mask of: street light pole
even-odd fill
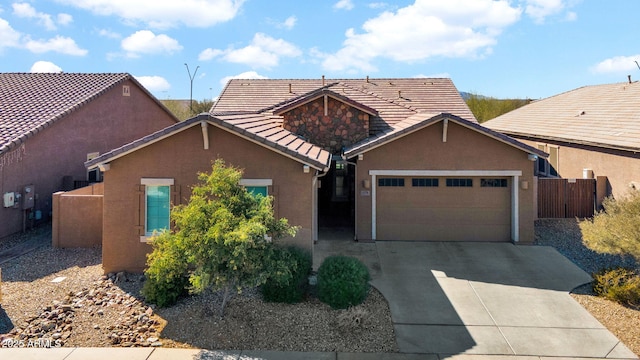
[[[189,67],[187,63],[184,63],[187,69],[190,80],[190,107],[191,115],[193,115],[193,95],[192,97],[193,89],[193,81],[199,68],[199,66],[197,66],[192,76],[190,72]]]

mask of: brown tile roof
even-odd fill
[[[586,86],[534,102],[482,124],[492,129],[509,135],[568,142],[629,151],[636,151],[640,149],[640,82]]]
[[[195,117],[173,125],[111,151],[85,163],[89,169],[111,161],[184,130],[197,125],[204,121],[233,133],[248,140],[309,165],[319,170],[326,171],[331,164],[331,154],[317,146],[303,140],[294,134],[282,128],[281,121],[279,117],[251,112],[228,112],[224,113],[202,114]]]
[[[86,73],[0,73],[0,154],[6,152],[68,114],[85,105],[121,82],[131,80],[136,84],[160,105],[165,107],[130,75],[126,73],[96,74]]]
[[[548,158],[548,154],[505,135],[487,128],[475,122],[470,121],[451,114],[444,113],[436,114],[419,113],[408,118],[404,121],[397,124],[394,128],[371,137],[345,150],[344,154],[346,158],[351,158],[380,146],[416,131],[437,123],[446,119],[453,121],[463,126],[519,149],[525,152],[537,155],[544,158]]]
[[[371,133],[387,130],[408,117],[420,112],[437,113],[446,112],[476,122],[476,120],[451,80],[443,78],[400,78],[396,79],[324,79],[286,79],[234,79],[229,82],[212,108],[212,112],[241,111],[270,112],[277,108],[299,100],[321,89],[326,89],[376,111],[378,115],[371,118]]]

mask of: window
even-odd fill
[[[435,178],[413,178],[412,181],[412,186],[415,187],[438,187],[439,185],[439,179]]]
[[[173,179],[156,179],[142,178],[141,183],[145,188],[144,196],[145,200],[145,205],[144,236],[142,240],[146,241],[148,237],[152,236],[153,234],[170,228],[171,187],[174,183]]]
[[[247,186],[245,187],[248,192],[256,196],[259,195],[265,197],[266,197],[268,193],[267,188],[268,190],[267,186]]]
[[[446,179],[446,186],[449,187],[472,187],[473,183],[472,179],[468,178],[450,178]]]
[[[508,185],[507,179],[481,179],[481,187],[499,187],[506,188]]]
[[[558,176],[559,158],[559,148],[558,146],[543,144],[537,144],[538,149],[549,153],[549,159],[538,158],[537,163],[535,174],[541,176]]]
[[[378,179],[378,186],[385,187],[403,187],[405,186],[404,182],[404,178],[382,178]]]
[[[239,183],[240,185],[245,187],[247,191],[255,195],[261,195],[266,197],[268,194],[268,187],[272,185],[272,179],[241,179]]]

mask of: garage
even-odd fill
[[[375,218],[374,226],[377,240],[442,241],[480,241],[507,242],[512,240],[512,216],[514,203],[512,196],[513,176],[496,176],[495,172],[480,176],[468,176],[473,172],[459,172],[450,174],[433,174],[439,176],[425,176],[419,173],[411,175],[388,175],[378,176],[375,182]]]

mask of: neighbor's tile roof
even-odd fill
[[[118,84],[126,80],[131,80],[154,99],[156,99],[130,75],[126,73],[106,73],[102,74],[80,73],[0,73],[0,154],[11,149],[63,117],[88,103]]]
[[[227,112],[225,113],[201,114],[195,117],[173,125],[113,150],[85,163],[87,167],[91,168],[103,163],[107,163],[118,158],[184,130],[197,125],[204,121],[254,142],[320,170],[326,171],[330,165],[331,159],[331,154],[319,147],[303,140],[294,134],[282,128],[282,123],[279,117],[251,112]]]
[[[445,113],[433,114],[420,113],[410,117],[399,123],[392,129],[386,131],[370,137],[360,142],[345,150],[345,158],[351,158],[385,144],[413,132],[447,119],[455,122],[465,127],[495,139],[528,153],[534,154],[544,158],[548,158],[548,154],[534,147],[530,146],[508,136],[492,130],[477,123],[459,117],[454,115]]]
[[[509,135],[561,141],[624,150],[637,151],[640,147],[640,82],[586,86],[534,102],[482,124],[492,129]]]
[[[318,90],[323,88],[344,96],[377,112],[377,116],[372,116],[370,127],[372,133],[392,128],[396,124],[417,113],[451,113],[471,121],[476,120],[451,80],[444,78],[419,78],[375,79],[325,79],[323,84],[323,79],[234,79],[229,82],[212,108],[211,112],[240,111],[271,112],[290,103],[299,101],[306,96],[311,96]]]

